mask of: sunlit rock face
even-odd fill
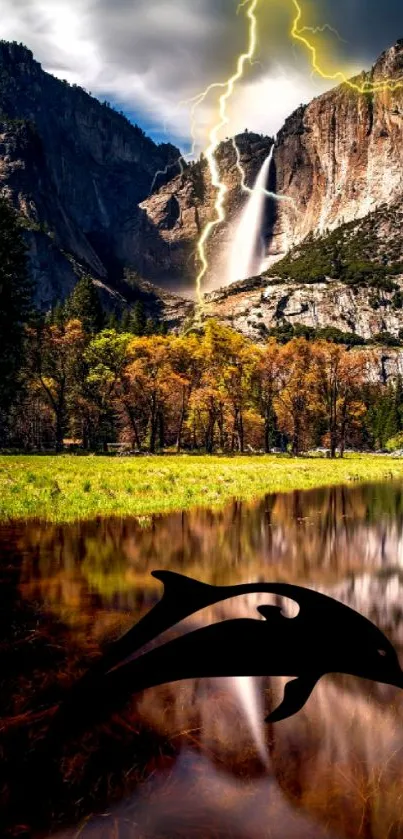
[[[179,284],[194,293],[196,276],[201,267],[197,252],[197,243],[206,225],[216,217],[215,205],[218,191],[212,187],[210,172],[206,158],[186,168],[183,174],[173,179],[139,205],[158,233],[163,247],[169,244],[172,269],[181,279]],[[253,187],[273,145],[273,139],[249,131],[235,137],[239,155],[239,162],[232,140],[226,140],[217,148],[216,159],[221,178],[226,190],[224,207],[225,211],[225,220],[213,229],[206,245],[206,253],[210,268],[203,282],[203,290],[227,284],[231,253],[237,228],[250,195],[242,189],[242,177],[239,166],[243,169],[244,183],[249,188]],[[262,233],[268,236],[271,229],[271,207],[266,207],[267,212],[262,214]]]
[[[275,154],[276,182],[278,190],[293,198],[299,212],[292,216],[282,204],[278,208],[278,221],[270,247],[271,253],[282,254],[312,231],[322,231],[363,216],[383,203],[390,203],[402,194],[403,177],[401,133],[403,124],[403,89],[362,95],[344,85],[315,99],[308,106],[300,108],[287,120],[277,139]],[[364,73],[355,80],[359,83],[401,78],[403,66],[403,44],[399,41],[395,46],[383,53],[369,73]]]
[[[336,280],[330,280],[313,284],[282,280],[262,276],[215,291],[207,295],[204,316],[215,318],[257,342],[265,342],[270,331],[286,324],[293,326],[305,326],[318,330],[330,327],[345,333],[351,333],[365,340],[383,332],[388,332],[397,338],[403,325],[402,311],[394,308],[392,300],[395,292],[348,285]],[[393,278],[397,288],[403,291],[403,279]]]
[[[401,136],[403,115],[403,89],[362,95],[343,85],[300,107],[291,115],[279,133],[275,144],[270,188],[291,199],[293,203],[280,201],[268,208],[268,222],[265,229],[268,263],[272,263],[309,234],[335,228],[345,221],[361,218],[384,203],[390,204],[402,195],[403,176]],[[202,228],[214,215],[215,192],[212,188],[208,168],[205,162],[171,181],[142,204],[147,216],[155,225],[163,241],[170,241],[174,266],[194,265],[191,254]],[[249,197],[240,190],[240,177],[231,143],[225,142],[218,149],[217,158],[221,175],[228,191],[226,197],[226,221],[214,230],[208,244],[209,271],[205,283],[206,291],[226,284],[228,251],[234,238],[239,215]],[[247,184],[251,186],[263,161],[261,155],[268,152],[271,139],[245,134],[237,138]],[[376,82],[386,78],[395,79],[402,75],[403,59],[403,45],[399,42],[380,57],[370,72],[364,73],[356,80],[361,84],[366,80]],[[172,195],[179,209],[176,221],[172,221]]]

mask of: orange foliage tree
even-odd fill
[[[202,331],[185,335],[150,335],[139,337],[108,328],[96,334],[88,334],[77,319],[63,323],[42,326],[28,333],[27,396],[26,405],[36,406],[43,399],[43,430],[48,435],[49,411],[54,419],[54,434],[57,450],[61,450],[66,429],[83,439],[84,447],[95,448],[117,439],[128,442],[135,451],[198,449],[211,453],[217,450],[242,453],[247,450],[271,451],[274,446],[287,444],[295,456],[320,443],[328,445],[333,458],[338,448],[342,457],[348,443],[359,446],[365,438],[370,372],[377,364],[374,352],[348,348],[325,341],[309,341],[300,337],[284,345],[271,338],[265,345],[257,345],[235,331],[212,320],[206,322]],[[29,421],[31,440],[42,433]],[[21,429],[27,427],[26,417],[19,420]],[[383,388],[379,383],[371,391]]]
[[[315,424],[323,413],[323,405],[320,392],[320,369],[314,344],[303,338],[293,340],[281,348],[281,368],[279,372],[279,389],[277,394],[274,398],[274,404],[279,428],[290,438],[292,454],[297,456],[312,443],[314,436]]]

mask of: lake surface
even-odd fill
[[[286,679],[190,681],[151,689],[135,698],[125,712],[74,743],[66,743],[52,765],[60,775],[60,786],[50,791],[44,775],[43,787],[35,769],[35,755],[47,726],[47,709],[56,704],[98,653],[149,610],[162,594],[162,586],[149,572],[165,568],[220,585],[279,580],[307,586],[335,597],[375,621],[395,645],[403,661],[403,487],[395,482],[379,485],[344,487],[269,496],[251,505],[235,502],[219,513],[202,510],[143,519],[102,519],[63,526],[37,522],[0,524],[1,579],[0,654],[3,730],[0,734],[2,761],[0,785],[5,791],[4,822],[11,835],[75,837],[139,839],[182,837],[235,837],[239,839],[324,839],[328,837],[403,837],[403,691],[351,677],[329,676],[320,681],[304,709],[297,716],[271,727],[262,722],[267,713],[280,702]],[[256,614],[256,603],[271,602],[267,594],[234,599],[200,615],[200,621]],[[21,771],[29,772],[37,791],[29,802],[21,792]],[[43,789],[46,803],[37,805]]]

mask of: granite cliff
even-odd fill
[[[292,246],[304,240],[308,234],[334,229],[344,222],[363,217],[381,205],[393,203],[403,192],[403,147],[401,141],[403,122],[403,89],[360,95],[346,85],[341,85],[298,109],[288,118],[276,139],[268,186],[272,190],[287,196],[292,202],[268,202],[266,231],[267,255],[271,263],[282,257]],[[161,239],[170,243],[175,265],[189,271],[189,260],[202,224],[212,215],[214,199],[207,166],[198,164],[182,176],[173,179],[141,205],[159,232]],[[220,171],[227,188],[227,222],[216,229],[208,245],[211,269],[206,288],[225,285],[225,247],[233,232],[233,227],[247,198],[241,189],[241,181],[232,142],[223,142],[217,154]],[[258,169],[271,147],[271,139],[246,133],[236,138],[247,185],[252,186]],[[398,41],[394,46],[382,54],[372,69],[355,80],[359,83],[401,78],[403,70],[403,41]],[[175,206],[175,220],[170,214]]]
[[[403,243],[401,237],[401,227],[403,220],[403,200],[399,199],[390,205],[385,204],[363,218],[341,225],[333,231],[322,235],[309,235],[303,242],[291,249],[287,255],[263,274],[215,291],[205,297],[204,317],[214,317],[259,342],[271,335],[286,336],[295,333],[303,334],[304,329],[319,335],[322,330],[333,330],[334,336],[348,343],[359,343],[378,339],[392,345],[403,339]]]
[[[254,338],[262,339],[273,329],[296,325],[317,329],[330,327],[366,339],[385,332],[397,340],[402,329],[403,257],[400,239],[403,160],[401,137],[403,118],[403,89],[360,95],[343,85],[319,97],[290,116],[276,139],[247,132],[235,138],[239,160],[232,139],[222,142],[217,152],[217,161],[226,189],[227,220],[215,229],[207,248],[211,271],[207,279],[205,316],[217,317]],[[194,288],[196,242],[206,222],[213,217],[215,197],[207,163],[204,159],[178,169],[179,150],[169,144],[157,145],[121,114],[81,90],[46,74],[24,46],[0,42],[0,188],[8,193],[23,217],[32,273],[36,283],[37,301],[43,309],[67,295],[82,272],[91,274],[107,304],[121,310],[140,296],[147,310],[177,329],[192,316],[194,305],[171,292]],[[248,197],[242,186],[240,162],[246,186],[252,186],[274,143],[273,156],[267,186],[293,200],[286,202],[267,201],[264,229],[269,264],[275,264],[268,274],[211,293],[214,288],[225,286],[228,249],[238,219]],[[359,81],[401,77],[403,70],[403,40],[393,45]],[[314,265],[305,255],[312,252],[312,240],[318,256]],[[356,261],[366,264],[358,277]]]
[[[38,304],[45,307],[68,294],[82,270],[111,287],[120,290],[124,267],[137,271],[140,276],[147,275],[147,252],[152,248],[154,228],[138,205],[149,194],[156,172],[172,164],[171,175],[179,155],[179,150],[169,144],[157,145],[121,114],[95,99],[83,90],[56,79],[43,71],[28,49],[15,43],[0,42],[0,188],[5,189],[23,216],[32,274],[36,282]]]
[[[200,267],[196,257],[197,242],[204,227],[215,215],[216,190],[212,187],[209,166],[204,158],[190,166],[180,175],[172,179],[139,205],[159,234],[162,248],[169,246],[172,271],[180,280],[182,287],[194,290],[194,279]],[[226,284],[228,255],[235,224],[249,195],[242,189],[242,180],[239,163],[243,169],[246,186],[252,187],[262,165],[269,154],[274,140],[248,131],[232,139],[221,143],[216,154],[220,174],[226,189],[226,221],[214,229],[206,247],[210,268],[206,286],[214,279],[216,284]],[[270,237],[274,217],[273,208],[268,201],[265,223],[265,236]],[[275,184],[270,175],[270,188],[274,189]],[[234,140],[239,151],[239,162],[234,145]]]
[[[286,212],[284,203],[279,206],[279,214],[269,249],[274,254],[282,254],[312,231],[322,232],[354,219],[363,217],[384,203],[391,204],[403,193],[403,152],[401,140],[403,124],[403,90],[399,87],[394,93],[389,90],[361,95],[345,84],[311,101],[308,106],[302,107],[292,115],[278,135],[275,154],[276,188],[295,200],[296,213]],[[364,81],[373,83],[401,78],[403,70],[403,40],[399,40],[394,46],[383,53],[370,71],[355,79],[361,86]]]

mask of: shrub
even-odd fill
[[[385,447],[387,451],[392,452],[397,451],[403,449],[403,432],[401,432],[392,438],[388,440]]]

